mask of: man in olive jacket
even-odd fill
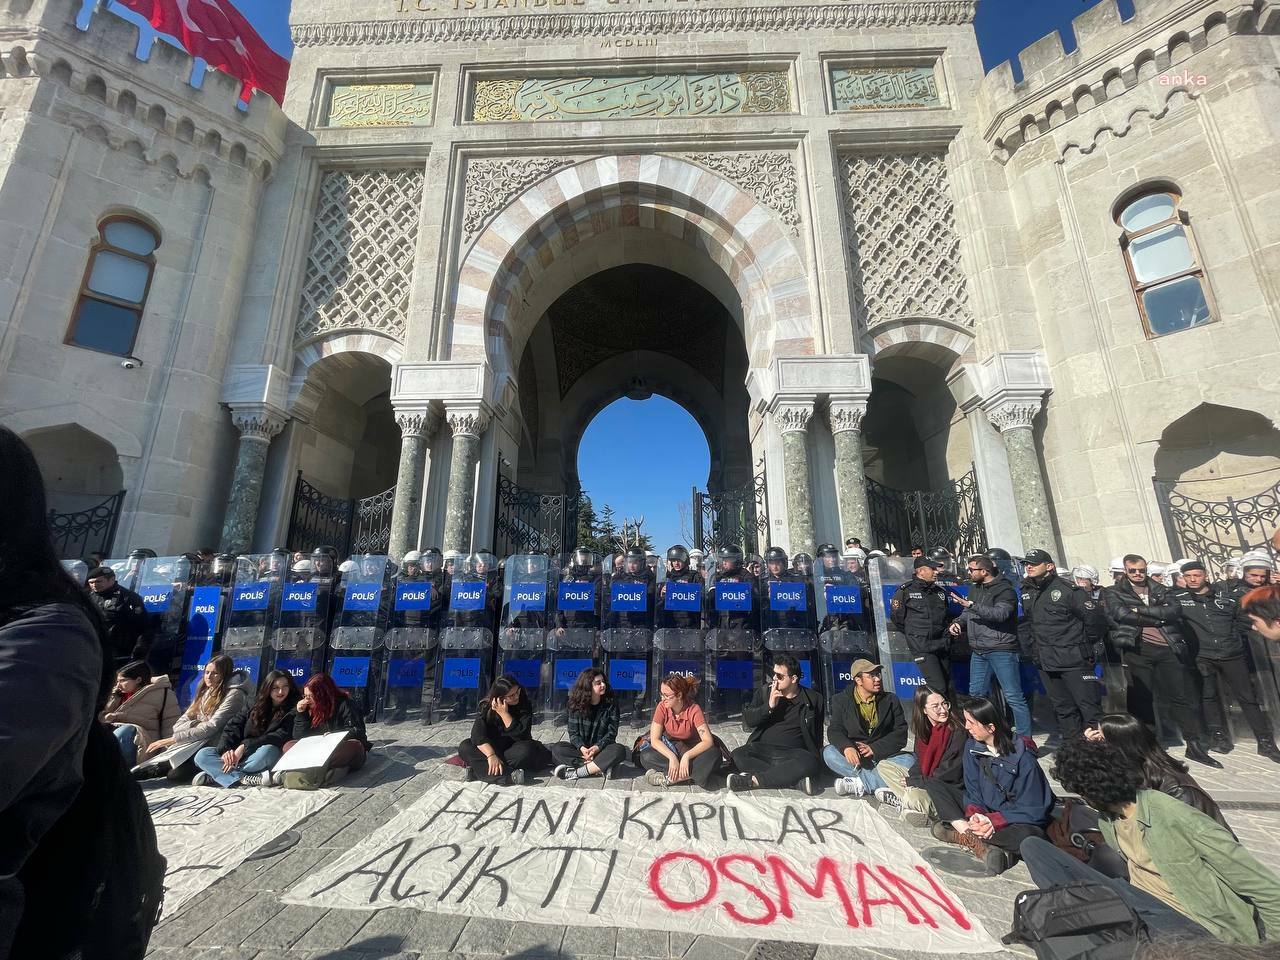
[[[908,730],[903,709],[897,696],[883,689],[881,665],[859,658],[850,665],[851,684],[833,697],[828,732],[829,744],[823,749],[823,762],[838,777],[835,787],[838,795],[861,797],[887,785],[876,769],[881,760],[896,760],[901,767],[909,768],[913,757],[904,753]]]

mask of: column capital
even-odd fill
[[[778,398],[769,409],[779,429],[780,433],[805,432],[814,413],[816,403],[815,399],[789,398]]]
[[[827,420],[832,434],[853,431],[860,431],[862,422],[867,412],[868,402],[866,397],[844,396],[832,396],[829,400],[827,408]]]
[[[231,406],[232,421],[243,437],[269,442],[282,431],[288,419],[287,415],[273,406],[263,403],[237,404]]]
[[[1031,428],[1035,417],[1042,408],[1042,400],[1032,397],[1006,398],[984,406],[985,411],[990,422],[1001,433],[1020,428]]]
[[[443,418],[439,411],[429,406],[403,407],[395,406],[395,419],[401,431],[402,437],[419,437],[430,442],[438,429]]]
[[[445,400],[445,420],[453,437],[464,436],[480,437],[487,428],[491,415],[491,411],[487,404],[475,400],[453,401]]]

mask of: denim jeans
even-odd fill
[[[131,768],[136,766],[138,749],[137,742],[138,727],[132,724],[121,724],[113,728],[113,733],[119,745],[126,764]]]
[[[891,762],[908,769],[910,768],[913,758],[911,754],[905,753],[885,758],[877,763],[876,767],[866,768],[856,767],[847,760],[841,751],[829,743],[823,750],[823,760],[827,767],[839,777],[856,778],[861,780],[868,793],[888,785],[878,771],[879,764]]]
[[[990,692],[990,678],[993,673],[998,681],[1005,699],[1013,713],[1015,732],[1020,735],[1032,736],[1032,718],[1022,687],[1019,653],[1012,651],[996,651],[980,652],[974,651],[971,656],[969,690],[971,696],[987,696]]]
[[[282,755],[281,749],[273,746],[262,746],[243,759],[239,765],[230,772],[224,772],[221,757],[214,747],[203,747],[194,757],[195,764],[221,786],[230,787],[237,783],[244,774],[261,773],[271,769]]]

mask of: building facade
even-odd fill
[[[0,18],[0,419],[34,445],[57,509],[74,513],[122,491],[114,546],[177,552],[217,540],[226,551],[263,551],[303,534],[306,511],[386,516],[392,554],[433,543],[457,550],[513,544],[538,516],[515,516],[507,499],[562,512],[577,483],[577,444],[592,416],[619,396],[667,395],[687,408],[707,434],[712,495],[745,491],[764,541],[797,551],[846,536],[1051,550],[1067,563],[1194,550],[1218,559],[1273,525],[1280,468],[1280,392],[1273,377],[1280,348],[1280,198],[1280,5],[1232,0],[1141,0],[1127,22],[1108,1],[1077,18],[1078,49],[1067,55],[1055,34],[1022,53],[1019,83],[1007,64],[983,77],[968,0],[818,0],[760,5],[732,0],[293,0],[294,61],[283,109],[260,94],[241,112],[230,78],[210,72],[193,88],[191,60],[159,43],[140,61],[136,28],[70,0],[9,0]],[[664,469],[661,437],[620,437],[653,450],[654,470]]]

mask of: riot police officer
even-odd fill
[[[792,559],[792,567],[797,573],[803,577],[807,577],[811,575],[813,567],[813,559],[809,554],[802,552],[798,552]]]
[[[595,559],[593,553],[587,548],[580,546],[574,551],[570,562],[561,579],[562,583],[592,584],[596,588],[594,609],[557,609],[556,618],[557,633],[562,634],[568,629],[597,629],[599,621],[599,605],[600,601],[598,575],[595,569]]]
[[[89,571],[87,582],[91,597],[105,622],[109,647],[118,666],[131,660],[146,659],[152,640],[148,632],[149,618],[141,597],[136,593],[120,585],[111,567],[100,566]]]
[[[666,554],[667,569],[665,579],[658,589],[656,610],[660,626],[678,629],[697,629],[701,627],[702,616],[701,611],[683,610],[669,610],[666,605],[668,583],[701,584],[700,574],[691,568],[690,563],[691,553],[682,545],[678,544],[670,547]]]
[[[938,580],[941,567],[935,560],[921,556],[914,559],[914,577],[898,588],[890,602],[891,618],[896,629],[905,635],[912,656],[928,686],[934,690],[950,695],[952,688],[949,654],[947,595]]]
[[[815,589],[824,589],[828,586],[858,586],[863,596],[863,608],[867,610],[866,582],[841,566],[841,553],[834,544],[827,543],[818,546],[818,563],[815,575]],[[819,633],[825,633],[832,630],[851,630],[862,631],[864,627],[856,613],[832,613],[828,612],[819,626]]]
[[[738,582],[750,584],[752,593],[751,607],[750,611],[723,611],[719,623],[720,629],[737,630],[754,630],[758,607],[758,593],[754,579],[744,565],[743,553],[737,546],[729,545],[720,548],[716,555],[717,561],[716,579],[718,583]]]
[[[631,546],[624,554],[622,571],[612,577],[612,583],[645,584],[647,592],[643,611],[610,611],[609,627],[634,628],[638,629],[650,627],[653,608],[654,576],[648,567],[645,549],[638,546]]]

